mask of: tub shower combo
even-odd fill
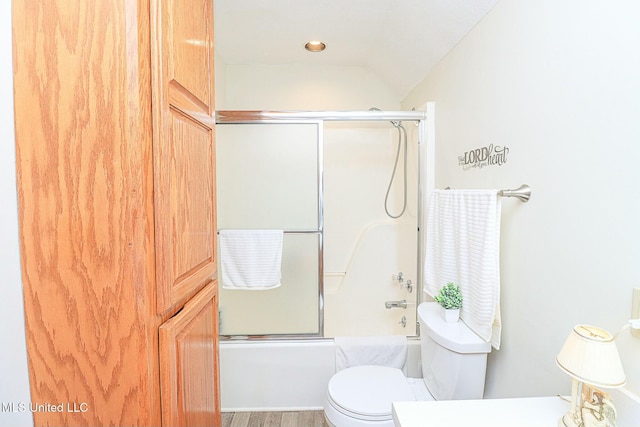
[[[217,116],[217,172],[218,230],[253,229],[275,229],[284,231],[282,262],[282,286],[269,291],[221,290],[220,301],[221,334],[225,339],[328,338],[339,335],[416,335],[416,297],[419,293],[421,271],[418,267],[420,255],[421,196],[420,143],[424,138],[425,112],[388,112],[373,109],[360,112],[274,112],[218,111]]]
[[[423,164],[427,131],[427,114],[422,111],[387,112],[373,109],[367,111],[335,112],[218,111],[216,117],[218,230],[283,230],[281,286],[269,291],[220,289],[221,381],[222,410],[321,409],[327,382],[335,372],[334,336],[403,335],[414,338],[417,334],[416,302],[421,290],[421,254],[422,194],[428,186]],[[409,340],[409,372],[419,376],[419,342]]]

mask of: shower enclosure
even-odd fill
[[[387,112],[374,110],[357,112],[285,112],[219,111],[216,116],[218,229],[276,229],[284,231],[281,286],[271,290],[220,290],[220,330],[223,338],[315,338],[342,335],[382,335],[387,334],[416,335],[416,307],[421,291],[421,245],[420,232],[422,220],[422,147],[426,136],[426,114],[422,112]]]

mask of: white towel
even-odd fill
[[[263,290],[275,288],[281,286],[281,269],[283,238],[283,230],[221,230],[219,234],[219,239],[221,266],[222,287],[226,289],[253,290]]]
[[[463,304],[460,317],[470,328],[486,341],[491,343],[494,348],[499,349],[501,333],[500,304],[500,272],[499,263],[500,221],[501,207],[497,190],[434,190],[429,205],[427,223],[427,242],[425,264],[425,292],[433,297],[443,285],[451,281],[459,285],[463,295]]]
[[[336,372],[349,367],[363,365],[375,365],[391,367],[401,369],[406,373],[406,365],[408,348],[406,336],[395,335],[385,336],[345,337],[339,336],[334,338],[335,345],[336,367]]]

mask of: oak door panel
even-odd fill
[[[182,311],[160,326],[160,351],[162,410],[162,426],[218,426],[222,423],[219,402],[218,359],[217,298],[216,282],[210,282],[204,289],[186,304]]]
[[[158,311],[163,312],[174,306],[183,303],[216,274],[215,193],[213,95],[213,8],[211,0],[184,1],[170,0],[153,0],[152,5],[152,73],[153,79],[155,207],[157,300]]]
[[[24,0],[12,2],[16,147],[17,154],[22,274],[31,397],[34,425],[41,426],[157,425],[160,421],[156,307],[153,263],[153,174],[151,162],[151,118],[149,62],[149,24],[148,3],[123,1]],[[15,322],[10,327],[23,327]],[[14,351],[5,346],[3,352]]]

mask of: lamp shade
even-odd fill
[[[586,325],[576,325],[569,335],[556,359],[558,366],[568,374],[578,380],[597,387],[614,388],[623,386],[626,380],[614,338],[609,332],[597,327]]]

